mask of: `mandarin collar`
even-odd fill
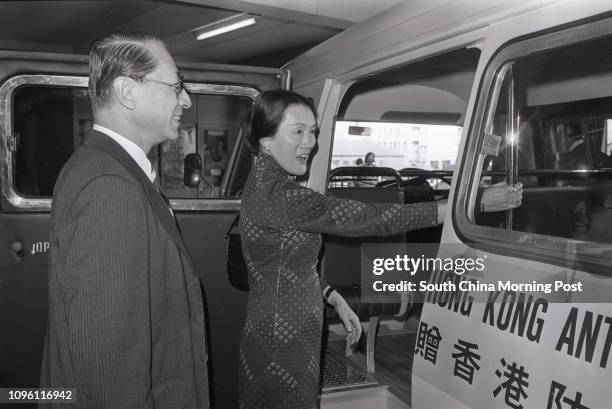
[[[255,168],[259,170],[269,172],[281,178],[288,178],[293,177],[291,174],[284,170],[272,156],[262,152],[256,156],[255,163]]]

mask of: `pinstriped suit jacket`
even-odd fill
[[[80,408],[170,408],[209,408],[203,299],[199,280],[174,219],[169,211],[166,203],[153,184],[123,148],[106,135],[92,130],[85,142],[67,162],[59,177],[55,188],[51,216],[49,287],[49,317],[41,377],[41,387],[76,387]]]

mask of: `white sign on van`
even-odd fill
[[[440,389],[448,395],[447,407],[453,407],[456,400],[471,408],[504,408],[589,409],[609,407],[612,400],[610,351],[612,343],[612,315],[607,304],[575,304],[549,303],[541,298],[522,303],[474,303],[467,316],[455,310],[451,304],[442,306],[430,303],[424,305],[416,343],[413,371],[422,380]],[[433,407],[427,396],[414,390],[413,408]],[[440,396],[435,396],[435,406],[440,407]]]

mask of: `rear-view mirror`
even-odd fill
[[[189,187],[193,188],[199,186],[202,181],[202,160],[199,154],[192,153],[187,155],[184,159],[184,184]]]

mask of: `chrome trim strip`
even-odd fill
[[[186,81],[185,86],[189,93],[202,94],[224,95],[243,96],[248,97],[254,100],[260,92],[257,89],[246,86],[236,85],[212,84],[190,83]]]
[[[507,175],[506,180],[509,185],[515,184],[518,180],[518,130],[519,130],[518,121],[519,121],[516,97],[516,91],[517,85],[515,75],[514,64],[511,64],[508,73],[509,77],[508,106],[509,129],[506,135],[506,141],[508,138],[508,132],[511,140],[507,141],[508,148],[506,151],[506,167]],[[506,211],[506,228],[511,231],[513,228],[514,211],[511,209]]]
[[[178,212],[187,211],[240,211],[241,201],[240,199],[216,199],[202,198],[200,199],[170,199],[169,201],[173,210]]]
[[[0,172],[1,182],[0,191],[3,210],[20,212],[31,211],[51,211],[51,198],[30,198],[21,196],[15,191],[13,154],[8,150],[8,136],[13,135],[12,100],[14,92],[18,87],[25,85],[39,85],[87,88],[88,84],[88,77],[56,75],[37,75],[17,75],[5,81],[0,88]],[[179,211],[234,211],[240,209],[240,199],[226,198],[214,199],[171,199],[170,202],[173,209]],[[259,92],[256,88],[239,85],[184,83],[189,93],[204,94],[242,96],[255,99]]]

